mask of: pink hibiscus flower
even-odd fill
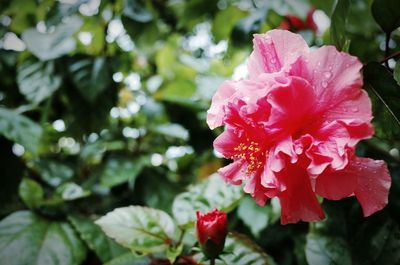
[[[332,200],[336,200],[355,195],[363,209],[364,215],[368,216],[384,207],[387,203],[391,179],[384,161],[355,157],[355,146],[360,140],[369,138],[373,135],[371,103],[367,93],[362,89],[361,64],[356,58],[345,53],[339,52],[332,46],[327,46],[311,51],[301,36],[285,30],[273,30],[263,34],[255,34],[254,39],[254,49],[248,61],[250,80],[225,81],[213,97],[211,106],[208,112],[207,123],[211,129],[225,124],[225,131],[214,141],[214,148],[234,162],[219,170],[220,175],[229,183],[238,185],[245,181],[244,191],[252,195],[258,204],[263,205],[269,198],[278,197],[281,205],[281,224],[294,223],[300,221],[316,221],[325,218],[324,213],[319,204],[316,195]]]

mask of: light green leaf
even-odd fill
[[[110,261],[104,264],[107,265],[150,265],[151,263],[151,259],[147,256],[138,256],[133,253],[127,253],[117,257]]]
[[[62,222],[50,222],[28,211],[20,211],[12,214],[7,217],[0,222],[0,259],[2,264],[13,265],[41,265],[45,264],[60,265],[78,265],[86,258],[86,248],[73,229],[68,223]]]
[[[10,140],[14,141],[20,144],[28,150],[36,154],[39,145],[42,134],[42,129],[39,125],[28,118],[12,110],[0,107],[0,133]]]
[[[80,186],[72,182],[68,182],[70,183],[65,183],[60,186],[56,189],[56,192],[60,195],[62,199],[66,201],[70,201],[86,197],[90,195],[90,191],[85,190]]]
[[[40,185],[40,184],[33,180],[32,179],[24,178],[21,182],[19,186],[19,195],[26,205],[31,209],[37,208],[40,204],[42,201],[44,197],[44,193],[43,189]]]
[[[148,159],[147,157],[131,158],[121,157],[115,156],[107,159],[103,168],[100,179],[102,185],[110,188],[121,184],[129,181],[132,188],[133,188],[136,178],[141,172],[146,165],[147,165]]]
[[[270,216],[272,214],[271,205],[267,205],[263,207],[257,205],[251,197],[247,196],[242,198],[239,204],[237,213],[239,217],[244,223],[251,231],[254,236],[258,237],[261,231],[266,228],[271,221]]]
[[[380,26],[385,33],[390,33],[400,27],[400,11],[399,4],[398,0],[375,0],[371,6],[372,14],[375,20]]]
[[[84,98],[91,102],[93,102],[101,92],[105,90],[111,83],[111,76],[108,68],[107,59],[104,57],[98,57],[93,59],[92,58],[88,58],[75,61],[69,65],[69,72],[71,73],[73,82],[79,90]]]
[[[82,239],[88,246],[92,250],[96,253],[103,263],[107,262],[127,252],[127,249],[122,247],[113,240],[107,237],[101,229],[90,219],[78,216],[69,216],[68,219],[80,235]]]
[[[150,208],[138,206],[130,206],[115,209],[99,219],[96,222],[108,236],[114,239],[120,244],[134,251],[146,253],[155,253],[165,251],[170,245],[173,239],[177,239],[178,233],[176,225],[170,216],[163,211]]]
[[[224,254],[220,255],[220,260],[216,259],[216,265],[223,265],[227,264],[232,265],[275,265],[274,260],[266,253],[254,242],[244,235],[237,233],[230,233],[226,239],[224,250]],[[200,261],[205,259],[201,253],[194,256],[195,260]],[[207,262],[202,262],[202,264],[208,265],[211,263]]]
[[[125,0],[124,2],[123,15],[124,15],[137,22],[146,23],[146,22],[150,22],[153,18],[153,16],[146,7],[144,3],[140,0],[133,0],[135,1],[129,0]]]
[[[201,183],[189,187],[188,191],[181,194],[176,197],[173,203],[172,210],[173,214],[179,225],[191,225],[196,219],[196,211],[207,212],[215,208],[216,208],[222,211],[228,212],[234,209],[242,196],[242,190],[241,186],[230,185],[224,182],[218,174],[213,174],[208,179]]]
[[[64,23],[59,25],[50,33],[44,33],[38,32],[36,28],[32,28],[24,31],[22,35],[22,39],[25,43],[28,49],[38,58],[43,61],[55,59],[70,52],[74,50],[76,45],[76,41],[71,36],[76,33],[82,25],[83,23],[82,19],[77,16],[73,16],[68,18]]]
[[[338,50],[343,51],[348,50],[350,43],[346,36],[346,23],[350,7],[350,0],[338,0],[332,15],[331,20],[331,25],[330,32],[332,41]]]
[[[213,22],[212,28],[212,32],[217,42],[224,39],[228,39],[230,36],[232,30],[235,25],[241,18],[245,17],[247,13],[239,8],[235,6],[229,6],[229,7],[217,13]]]
[[[27,100],[37,104],[49,97],[61,86],[61,77],[54,72],[54,62],[42,62],[38,61],[28,60],[18,67],[17,80],[19,87],[20,92],[25,96]]]
[[[172,124],[162,124],[155,127],[154,130],[156,132],[164,135],[167,136],[184,140],[188,140],[189,136],[189,132],[181,125],[179,124],[174,124],[170,123]]]

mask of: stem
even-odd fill
[[[400,51],[396,52],[386,57],[382,60],[380,62],[381,64],[384,63],[393,58],[395,58],[399,56],[400,56]]]
[[[210,261],[210,265],[215,265],[215,259],[211,259]]]
[[[386,58],[389,57],[389,44],[390,40],[391,32],[387,32],[386,34],[385,43],[385,56]],[[389,66],[388,60],[385,61],[385,66],[389,69],[390,69]]]

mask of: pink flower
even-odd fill
[[[371,103],[367,93],[362,89],[361,64],[357,58],[336,50],[334,46],[325,46],[310,52],[306,43],[299,35],[283,30],[273,30],[263,34],[255,34],[254,39],[254,49],[248,61],[250,80],[232,81],[225,81],[214,96],[207,117],[207,122],[212,129],[225,124],[225,131],[214,141],[214,147],[226,157],[234,161],[218,171],[227,182],[238,185],[245,181],[244,191],[252,195],[258,204],[263,205],[269,198],[278,197],[281,205],[281,224],[294,223],[300,221],[316,221],[324,218],[324,214],[317,200],[316,195],[329,199],[336,200],[355,195],[361,205],[365,216],[368,216],[384,207],[387,203],[391,179],[385,162],[355,157],[355,146],[360,140],[369,138],[373,135]]]

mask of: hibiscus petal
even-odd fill
[[[244,173],[247,166],[246,162],[242,160],[238,160],[224,167],[219,169],[218,172],[225,182],[235,185],[239,185],[241,184],[244,177],[245,173]]]
[[[338,171],[329,171],[318,176],[316,186],[316,193],[328,199],[337,200],[350,196],[355,195],[363,208],[364,216],[368,216],[385,207],[388,202],[388,195],[391,183],[391,179],[386,165],[384,161],[355,157],[350,160],[348,165],[345,169]]]
[[[252,196],[255,202],[261,206],[265,205],[266,201],[270,198],[266,195],[270,190],[262,186],[261,183],[260,176],[261,178],[261,172],[260,170],[254,173],[255,174],[250,175],[244,187],[244,191]]]
[[[279,198],[281,206],[281,224],[295,223],[301,220],[304,221],[317,221],[325,218],[324,212],[319,204],[313,191],[311,185],[307,172],[303,169],[294,165],[290,165],[278,174],[282,180],[286,185],[286,190],[279,194]]]
[[[254,49],[248,60],[248,66],[250,79],[253,79],[262,73],[268,73],[279,72],[284,66],[285,68],[291,64],[302,54],[308,52],[308,47],[302,36],[283,30],[272,30],[264,34],[255,34],[253,39]]]
[[[323,173],[316,178],[316,193],[321,196],[328,199],[333,200],[339,200],[353,195],[357,184],[357,177],[358,169],[349,165],[343,170],[338,171],[330,170]]]
[[[389,190],[391,185],[391,178],[387,166],[385,162],[381,160],[374,160],[366,158],[357,158],[352,166],[358,169],[358,173],[354,173],[357,175],[357,187],[354,192],[363,209],[364,217],[368,216],[382,209],[387,205],[388,201]]]

